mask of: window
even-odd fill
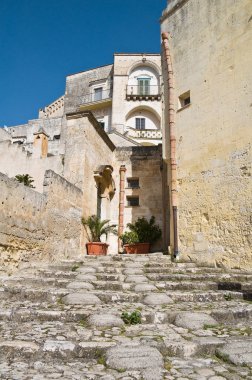
[[[191,102],[190,95],[190,91],[187,91],[187,92],[179,96],[179,109],[180,109],[190,104]]]
[[[94,91],[94,101],[97,101],[102,100],[102,92],[103,88],[101,87],[97,88],[95,88]]]
[[[133,188],[131,189],[138,188],[139,188],[139,178],[128,178],[127,180],[128,188]]]
[[[137,196],[138,197],[134,196],[136,197],[131,196],[127,196],[127,206],[132,207],[139,206],[139,197]]]
[[[136,118],[135,121],[135,126],[137,130],[144,130],[145,128],[145,118]]]
[[[104,121],[100,121],[99,123],[102,129],[104,130],[105,126],[105,122]]]
[[[138,78],[138,95],[149,95],[150,93],[150,78]]]

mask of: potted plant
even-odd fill
[[[152,216],[149,221],[145,217],[140,218],[139,217],[135,223],[127,223],[127,227],[131,230],[126,232],[120,236],[124,249],[128,254],[149,253],[150,249],[150,245],[157,241],[161,237],[162,233],[160,228],[155,222],[155,218],[156,217]]]
[[[101,236],[106,234],[106,239],[109,232],[110,233],[117,234],[116,225],[109,225],[109,220],[102,220],[97,216],[93,215],[86,218],[82,218],[81,220],[86,232],[89,241],[86,245],[88,255],[107,255],[107,250],[109,245],[107,243],[101,242]]]

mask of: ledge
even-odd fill
[[[188,104],[182,107],[177,110],[177,113],[181,111],[190,107],[191,106],[191,102],[190,104]]]
[[[113,151],[117,148],[116,147],[110,139],[107,134],[100,125],[97,120],[90,111],[77,111],[79,112],[75,112],[66,114],[66,119],[68,120],[72,119],[76,119],[80,118],[87,117],[90,122],[93,126],[97,132],[103,140],[111,150],[112,151]]]

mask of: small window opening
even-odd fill
[[[104,130],[105,126],[105,122],[102,121],[98,123],[100,124],[100,125],[103,130]]]
[[[191,102],[190,95],[190,91],[187,91],[187,92],[179,96],[179,109],[180,109],[190,104]]]
[[[130,208],[131,207],[139,206],[139,197],[129,197],[128,195],[127,200],[127,204]]]
[[[139,178],[128,178],[127,181],[128,188],[133,188],[131,189],[139,188]]]
[[[60,134],[56,135],[54,135],[53,140],[59,140],[60,138]]]
[[[137,130],[145,130],[145,118],[136,118],[135,121],[135,126]]]
[[[102,92],[103,88],[101,87],[97,88],[95,88],[94,91],[94,100],[97,101],[102,100]]]

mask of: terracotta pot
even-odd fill
[[[125,243],[124,248],[127,254],[145,254],[149,253],[150,249],[150,243],[136,243],[134,244],[126,244]]]
[[[108,246],[110,246],[106,243],[100,242],[90,242],[86,244],[87,252],[88,255],[105,255],[107,254]]]

